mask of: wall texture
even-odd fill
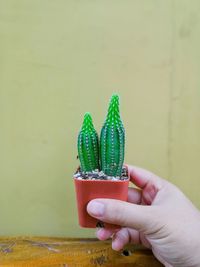
[[[76,206],[72,175],[78,164],[76,142],[77,135],[85,112],[90,111],[93,116],[95,126],[99,132],[104,120],[109,99],[113,92],[119,93],[121,101],[121,111],[126,131],[126,162],[147,168],[178,185],[200,209],[200,196],[199,192],[200,182],[199,166],[200,154],[200,74],[200,2],[196,0],[167,0],[163,1],[147,0],[123,0],[87,0],[83,1],[73,0],[42,0],[0,0],[0,181],[0,235],[22,235],[93,236],[94,230],[79,229],[77,222]]]

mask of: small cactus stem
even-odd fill
[[[106,174],[110,176],[115,176],[113,177],[121,176],[124,159],[125,134],[125,131],[120,117],[119,104],[119,95],[114,94],[111,98],[109,105],[108,112],[107,116],[101,131],[100,140],[100,152],[101,170]]]
[[[91,115],[88,111],[84,116],[83,124],[78,136],[78,154],[80,162],[81,171],[86,172],[91,171],[97,169],[99,169],[99,146],[98,135],[94,127]]]

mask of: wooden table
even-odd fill
[[[118,252],[112,250],[110,241],[99,241],[96,239],[90,239],[60,238],[38,237],[24,237],[8,238],[0,238],[0,266],[39,266],[54,266],[52,267],[60,266],[65,267],[78,266],[82,267],[89,266],[101,267],[106,266],[114,267],[115,266],[120,267],[124,266],[153,267],[159,267],[163,266],[156,260],[150,251],[142,247],[128,246],[122,251]]]

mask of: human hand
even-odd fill
[[[130,177],[130,181],[134,183],[138,188],[129,188],[128,197],[128,202],[111,199],[96,199],[89,202],[87,210],[90,215],[102,221],[122,226],[122,228],[116,232],[103,228],[97,230],[97,237],[101,240],[105,240],[112,237],[112,248],[115,250],[121,250],[127,243],[142,244],[151,249],[157,259],[167,267],[195,267],[200,266],[200,213],[197,209],[191,202],[176,186],[148,171],[137,167],[128,166],[128,172]]]

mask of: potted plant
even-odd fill
[[[109,105],[108,112],[100,134],[100,141],[93,124],[91,115],[88,111],[84,116],[82,127],[78,135],[78,157],[80,161],[80,166],[74,175],[74,180],[76,192],[79,221],[79,226],[93,228],[98,226],[113,227],[108,224],[104,225],[96,219],[87,214],[86,207],[89,201],[96,198],[109,198],[127,201],[128,189],[128,185],[129,181],[126,167],[122,164],[124,163],[125,131],[120,115],[119,106],[119,96],[115,93],[111,98]]]

